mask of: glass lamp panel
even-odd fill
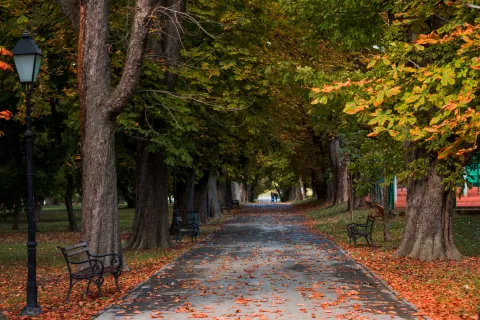
[[[35,64],[35,68],[33,76],[33,82],[36,82],[37,77],[39,73],[41,61],[42,60],[42,56],[38,54],[36,55]]]
[[[27,55],[14,55],[14,60],[17,72],[19,76],[21,84],[22,83],[29,83],[33,81],[32,77],[34,73],[33,73],[35,54],[29,54]]]

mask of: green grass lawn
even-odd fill
[[[347,210],[347,204],[342,204],[336,206],[314,210],[307,213],[310,217],[316,220],[316,228],[323,233],[331,236],[339,241],[348,241],[346,233],[346,227],[351,221],[350,214]],[[454,237],[456,246],[461,253],[466,256],[480,256],[480,243],[477,236],[480,234],[480,215],[460,215],[456,214],[454,218]],[[386,249],[392,249],[398,247],[403,229],[405,225],[405,217],[401,217],[397,215],[392,222],[391,228],[392,242],[383,242],[383,225],[381,221],[377,221],[374,226],[373,237],[376,244]],[[354,212],[354,222],[359,223],[365,223],[366,216],[374,213],[374,209],[362,209]],[[363,238],[358,243],[364,243]]]
[[[39,231],[36,234],[37,244],[37,263],[40,265],[48,265],[53,266],[64,265],[65,263],[57,247],[78,241],[80,236],[80,232],[72,232],[68,231],[68,222],[67,213],[63,205],[45,207],[40,216],[40,220],[37,226]],[[20,217],[19,230],[11,230],[14,216],[10,215],[0,222],[0,265],[13,264],[26,261],[27,221],[25,213],[21,213]],[[127,208],[124,206],[119,206],[119,222],[121,231],[124,236],[130,232],[134,215],[134,209]],[[129,251],[125,253],[127,259],[134,256],[137,259],[149,259],[162,254],[159,250],[140,250],[138,251]],[[201,229],[202,234],[207,234],[215,230],[216,226],[224,220],[220,219],[219,221],[215,221]],[[78,207],[74,209],[78,226],[81,227],[81,209]],[[173,207],[169,205],[169,221],[172,221],[172,213]]]

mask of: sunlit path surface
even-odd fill
[[[154,318],[175,319],[205,318],[210,319],[417,319],[414,309],[397,298],[385,286],[363,271],[359,265],[345,256],[338,248],[326,239],[311,232],[304,224],[304,217],[293,212],[292,206],[281,204],[248,205],[204,243],[183,255],[172,264],[164,268],[148,281],[135,290],[122,303],[104,311],[97,319],[149,319]]]

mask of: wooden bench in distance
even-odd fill
[[[104,281],[104,274],[112,274],[115,279],[117,289],[120,290],[118,282],[122,267],[122,258],[116,254],[112,253],[96,255],[90,253],[86,242],[79,242],[81,243],[66,247],[57,246],[61,251],[66,261],[70,278],[70,284],[65,302],[68,302],[71,290],[76,283],[82,280],[88,280],[88,284],[85,293],[89,293],[89,287],[92,282],[97,286],[100,297],[101,295],[101,287]],[[108,267],[104,265],[108,263]]]

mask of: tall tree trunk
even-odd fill
[[[208,180],[208,187],[207,185],[208,193],[209,213],[209,217],[213,219],[217,219],[221,218],[222,214],[220,204],[218,197],[216,176],[212,171],[209,175]],[[230,205],[231,202],[227,204]]]
[[[319,179],[318,174],[315,170],[311,170],[312,189],[313,189],[315,196],[318,200],[324,200],[328,198],[328,189],[326,181],[322,179]]]
[[[217,181],[217,185],[216,190],[217,188],[217,194],[218,200],[221,206],[225,206],[228,203],[226,199],[227,198],[226,191],[226,181]]]
[[[210,171],[208,170],[204,172],[203,177],[195,184],[194,201],[193,208],[198,211],[200,223],[204,224],[208,223],[209,219],[208,196],[209,196],[208,191],[208,187]]]
[[[245,181],[245,183],[242,183],[241,186],[242,202],[249,202],[249,200],[248,185]]]
[[[453,238],[453,196],[451,191],[446,191],[442,181],[442,177],[437,173],[436,168],[438,161],[436,157],[431,157],[427,175],[420,179],[416,179],[410,178],[408,182],[407,205],[406,210],[407,216],[407,220],[400,245],[394,257],[399,257],[404,256],[419,259],[424,261],[441,260],[457,260],[462,257],[455,246]],[[419,157],[421,150],[417,150],[414,159]]]
[[[388,198],[389,190],[389,186],[387,185],[383,187],[383,203],[384,215],[383,219],[384,229],[384,241],[391,241],[391,235],[390,231],[391,225],[391,210],[389,204],[389,196]]]
[[[299,201],[304,200],[304,198],[302,194],[302,185],[298,184],[297,183],[294,187],[293,185],[295,195],[294,200],[295,201]]]
[[[333,138],[328,141],[328,152],[331,164],[333,175],[333,203],[334,205],[342,203],[348,200],[348,179],[347,166],[346,159],[344,155],[340,154],[340,140],[337,138]]]
[[[299,178],[299,186],[300,190],[301,200],[306,200],[307,198],[306,194],[306,190],[303,179],[303,175],[300,175]]]
[[[148,146],[149,142],[144,140],[137,140],[136,169],[136,203],[135,214],[133,222],[132,231],[124,249],[130,250],[160,248],[169,248],[171,244],[169,229],[168,196],[168,172],[162,153],[152,153],[148,151]]]
[[[149,23],[152,10],[151,0],[137,0],[134,5],[135,12],[131,27],[123,73],[116,87],[111,88],[110,39],[109,0],[87,1],[57,0],[61,8],[78,33],[78,71],[79,89],[83,175],[82,188],[82,238],[88,242],[92,253],[116,253],[123,258],[118,221],[117,192],[114,146],[115,120],[117,116],[125,107],[132,97],[134,89],[139,80],[144,50],[149,29]],[[108,267],[110,261],[104,261]]]
[[[231,180],[228,177],[225,182],[225,195],[227,203],[227,204],[231,204],[233,199],[232,184]],[[235,200],[239,200],[239,198],[235,198]]]
[[[243,187],[241,186],[243,185],[236,182],[231,182],[231,186],[230,187],[232,191],[232,198],[241,202],[245,202],[244,199],[242,192]]]
[[[69,223],[69,230],[72,231],[79,231],[79,229],[75,218],[75,214],[73,208],[73,194],[74,190],[73,177],[71,174],[67,174],[66,177],[66,190],[64,198],[64,202],[67,210],[68,219]]]
[[[253,193],[254,185],[252,184],[247,184],[246,186],[247,196],[248,202],[253,203],[255,199],[254,198],[254,191]]]
[[[196,175],[195,174],[195,170],[191,168],[184,169],[183,175],[178,174],[180,170],[177,167],[177,184],[176,188],[177,198],[177,207],[180,212],[191,211],[194,207],[195,179]]]

